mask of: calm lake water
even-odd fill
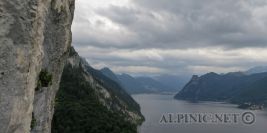
[[[254,111],[238,109],[236,105],[222,103],[210,102],[191,103],[185,101],[181,101],[173,99],[173,95],[164,95],[144,94],[139,95],[133,95],[134,99],[140,104],[142,114],[145,116],[146,120],[139,129],[141,133],[267,133],[267,111]],[[163,114],[174,113],[221,113],[233,113],[242,115],[243,113],[247,111],[255,113],[255,123],[250,125],[245,124],[242,122],[242,118],[238,119],[238,123],[233,124],[217,123],[209,123],[201,124],[197,123],[191,124],[178,123],[168,124],[159,124]]]

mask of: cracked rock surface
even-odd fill
[[[66,61],[72,40],[71,35],[71,26],[73,18],[74,6],[74,0],[1,0],[0,3],[0,129],[1,133],[51,133],[51,124],[54,108],[54,101],[55,95],[59,87],[59,83],[64,65]],[[51,84],[36,90],[41,70],[47,70],[48,73],[52,75]],[[34,118],[34,124],[32,124],[32,118]]]

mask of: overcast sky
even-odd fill
[[[267,0],[76,0],[76,6],[75,17],[72,29],[73,33],[73,44],[81,56],[85,57],[92,66],[98,69],[104,67],[108,67],[118,73],[126,73],[142,75],[165,74],[173,74],[177,75],[186,74],[200,74],[213,71],[219,73],[234,71],[244,70],[254,66],[267,66]]]

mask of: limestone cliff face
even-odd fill
[[[1,0],[0,3],[0,129],[1,133],[23,133],[36,132],[49,133],[51,129],[51,123],[53,112],[53,105],[55,94],[58,89],[63,67],[67,57],[71,42],[71,25],[73,17],[74,7],[74,0]],[[39,78],[39,74],[41,70],[47,70],[47,73],[52,75],[51,85],[41,87],[35,92]],[[31,130],[31,123],[33,117],[34,119],[34,125]]]

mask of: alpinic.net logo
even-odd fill
[[[244,112],[242,113],[166,113],[161,116],[159,123],[162,124],[239,124],[241,123],[246,125],[250,125],[256,122],[256,117],[254,113],[252,112]]]

